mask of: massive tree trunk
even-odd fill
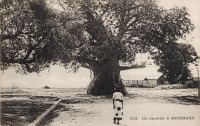
[[[143,68],[146,66],[143,64],[139,65],[125,66],[120,66],[119,64],[119,60],[113,56],[111,56],[108,58],[103,58],[103,60],[99,59],[95,60],[79,56],[81,57],[77,57],[77,60],[81,63],[82,67],[84,67],[90,69],[93,73],[93,79],[90,83],[88,87],[87,93],[89,94],[96,95],[111,95],[116,87],[118,86],[121,87],[122,92],[125,96],[128,92],[126,90],[121,78],[120,73],[121,70],[126,70],[136,68]]]
[[[93,67],[92,70],[94,77],[92,81],[90,83],[88,87],[87,93],[89,94],[96,95],[110,95],[112,94],[114,89],[116,86],[120,86],[123,94],[126,95],[127,93],[127,92],[124,85],[123,84],[120,75],[120,68],[118,63],[113,64],[115,65],[102,64]]]

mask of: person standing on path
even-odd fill
[[[116,122],[117,119],[117,124],[119,124],[119,121],[122,120],[123,112],[123,95],[120,89],[120,87],[116,87],[113,94],[113,104],[114,114],[115,114],[113,119],[115,124]]]

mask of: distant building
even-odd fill
[[[151,79],[145,78],[143,81],[143,86],[146,87],[152,87],[152,88],[157,86],[158,84],[157,83],[157,79]]]
[[[131,87],[142,87],[153,88],[159,85],[167,84],[166,83],[166,81],[164,77],[165,76],[161,76],[157,78],[147,78],[147,77],[142,80],[123,80],[123,83],[126,85],[124,86]]]
[[[123,80],[123,84],[124,82],[125,86],[130,87],[145,87],[152,88],[157,86],[158,84],[157,83],[157,79],[149,79],[145,78],[144,80]]]
[[[192,81],[191,87],[196,88],[198,87],[198,83],[199,79],[198,77],[194,77],[193,76]]]
[[[161,85],[166,84],[166,80],[164,76],[162,74],[157,80],[157,84]]]

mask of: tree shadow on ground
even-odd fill
[[[174,96],[170,97],[164,96],[158,96],[142,95],[134,94],[130,94],[126,97],[129,99],[133,99],[141,101],[159,102],[166,103],[164,102],[169,103],[179,104],[186,105],[200,105],[200,98],[199,100],[197,96]]]
[[[197,96],[177,96],[175,97],[171,97],[166,99],[169,101],[169,102],[181,104],[186,105],[200,105],[200,98],[199,100]]]

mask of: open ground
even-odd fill
[[[3,125],[26,125],[30,123],[35,119],[57,100],[61,98],[62,100],[54,110],[49,114],[45,118],[40,125],[55,126],[107,126],[118,125],[113,123],[112,117],[114,113],[112,107],[112,101],[111,96],[96,96],[86,95],[86,88],[70,88],[68,89],[5,89],[1,91],[2,114],[1,123]],[[124,99],[124,115],[123,119],[120,123],[121,126],[179,126],[198,126],[200,123],[200,101],[196,98],[197,94],[197,89],[179,89],[161,90],[157,90],[153,88],[127,88],[129,93]],[[16,113],[20,111],[22,114]],[[13,102],[16,105],[12,105]],[[19,107],[22,106],[27,106],[25,107]]]

